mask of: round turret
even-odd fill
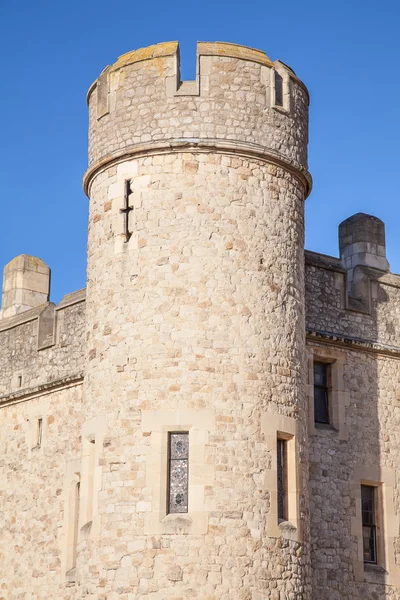
[[[87,190],[94,174],[106,164],[119,161],[128,155],[151,151],[156,153],[178,151],[185,146],[192,146],[205,152],[212,150],[265,158],[291,169],[301,178],[309,192],[310,177],[307,173],[308,111],[308,91],[291,69],[278,60],[274,64],[262,51],[226,43],[197,43],[197,81],[180,82],[179,51],[177,41],[148,47],[125,54],[112,66],[106,68],[88,92],[89,116],[89,167],[84,183]]]
[[[155,600],[186,598],[229,600],[309,599],[309,532],[306,478],[308,450],[306,435],[304,288],[304,202],[312,183],[307,171],[308,91],[291,70],[279,61],[272,63],[263,52],[231,44],[198,43],[196,82],[180,82],[178,44],[166,43],[129,53],[105,70],[89,91],[89,168],[83,181],[90,200],[88,255],[86,403],[93,425],[87,429],[86,456],[95,456],[94,494],[88,538],[78,546],[77,577],[89,594]]]

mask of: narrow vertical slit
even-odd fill
[[[74,512],[73,531],[72,554],[72,568],[76,567],[76,560],[77,550],[78,536],[79,516],[80,494],[80,481],[78,481],[75,486],[74,503]]]
[[[88,485],[88,508],[87,512],[88,516],[87,520],[88,522],[92,521],[93,517],[93,510],[94,488],[94,479],[95,457],[95,439],[90,440],[89,446]]]
[[[283,107],[283,78],[276,70],[275,72],[275,104],[276,106]]]
[[[37,422],[37,434],[36,445],[39,449],[41,447],[42,441],[43,420],[42,418],[41,418],[39,418]]]

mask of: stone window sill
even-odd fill
[[[366,573],[370,573],[376,575],[387,575],[387,571],[382,567],[376,564],[364,563],[364,570]]]
[[[329,423],[327,424],[315,422],[314,424],[315,430],[317,434],[322,435],[329,433],[336,435],[340,432],[333,425]]]
[[[167,534],[189,534],[193,521],[188,513],[175,513],[173,514],[167,514],[161,521],[164,527],[164,532]]]
[[[66,573],[66,583],[67,587],[71,587],[75,585],[76,581],[76,571],[75,566],[68,571]]]
[[[282,537],[286,539],[290,539],[294,541],[297,541],[297,529],[291,522],[287,521],[280,521],[278,525],[278,527],[280,531]]]

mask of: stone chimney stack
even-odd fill
[[[10,317],[45,303],[49,300],[50,284],[50,268],[39,258],[23,254],[16,257],[7,264],[4,269],[2,295],[2,305],[1,318],[5,318]]]
[[[339,241],[340,257],[343,265],[347,271],[348,276],[349,290],[351,289],[354,277],[354,269],[358,266],[362,266],[371,267],[386,272],[390,270],[389,264],[386,258],[385,225],[381,220],[374,216],[362,213],[358,213],[343,221],[339,226]]]

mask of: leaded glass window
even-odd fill
[[[314,419],[315,423],[329,424],[330,420],[329,413],[329,386],[328,381],[330,364],[314,362]]]
[[[376,525],[376,488],[372,486],[362,485],[361,490],[362,516],[363,542],[363,548],[364,562],[368,563],[377,564]]]
[[[284,521],[288,521],[287,506],[287,444],[286,440],[277,438],[277,472],[278,516],[278,522]]]
[[[188,468],[189,436],[187,432],[169,433],[169,470],[168,493],[168,513],[184,513],[188,512]]]

